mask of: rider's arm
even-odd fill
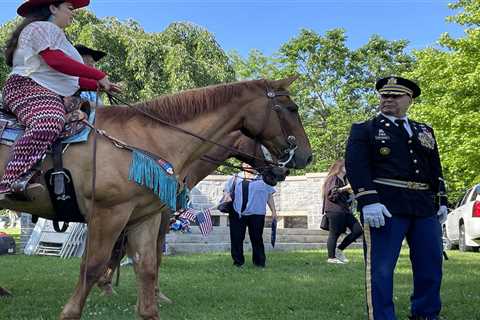
[[[42,51],[41,50],[40,55],[49,66],[53,69],[60,72],[65,74],[82,78],[86,78],[95,80],[99,80],[103,79],[106,75],[105,73],[95,68],[88,66],[73,59],[68,56],[60,50],[54,50],[46,49]]]
[[[80,77],[79,80],[79,84],[81,89],[83,90],[92,91],[96,91],[98,88],[98,82],[95,80],[87,78]]]

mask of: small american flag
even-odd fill
[[[191,221],[191,222],[195,222],[196,220],[196,214],[194,209],[193,208],[189,208],[180,213],[179,218],[185,219]]]
[[[207,236],[213,229],[213,227],[211,217],[211,210],[209,209],[204,209],[200,211],[196,214],[197,223],[203,236]]]

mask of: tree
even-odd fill
[[[451,190],[452,200],[460,196],[465,189],[480,181],[480,154],[479,150],[480,140],[480,81],[480,7],[477,0],[461,0],[450,6],[454,9],[463,8],[463,12],[449,18],[450,21],[458,23],[466,28],[464,37],[455,40],[447,34],[442,35],[439,42],[443,46],[443,50],[428,48],[414,52],[418,62],[416,69],[408,75],[419,80],[423,92],[420,101],[412,110],[413,116],[432,125],[435,130],[446,178]]]
[[[107,52],[107,56],[99,62],[98,67],[109,74],[111,80],[115,82],[122,82],[125,88],[124,99],[128,101],[137,101],[141,99],[148,99],[161,94],[170,93],[186,89],[233,81],[234,77],[234,71],[227,56],[216,41],[213,35],[206,30],[190,23],[173,23],[162,32],[156,33],[147,33],[135,20],[120,21],[114,17],[99,19],[91,12],[87,10],[79,10],[76,15],[75,21],[66,31],[69,38],[75,44],[80,43]],[[4,41],[19,20],[14,20],[0,27],[0,41]],[[9,71],[3,62],[0,67],[0,80],[2,84]]]
[[[15,19],[11,21],[4,24],[4,25],[0,26],[0,49],[1,47],[0,54],[0,87],[3,87],[3,85],[7,77],[10,72],[10,68],[7,66],[4,54],[3,55],[4,49],[4,45],[6,42],[11,33],[14,29],[16,25],[20,20],[21,19]]]
[[[375,114],[377,101],[374,85],[377,78],[394,74],[398,75],[410,70],[414,67],[414,59],[405,52],[408,41],[388,41],[376,35],[372,36],[367,44],[355,50],[348,48],[346,44],[347,38],[344,29],[333,29],[321,35],[311,30],[304,29],[295,37],[283,45],[273,57],[267,57],[257,50],[251,51],[247,58],[243,59],[235,52],[231,53],[237,77],[244,79],[261,77],[276,78],[299,73],[299,78],[291,88],[292,96],[301,108],[301,115],[314,150],[315,162],[306,169],[310,171],[323,171],[333,162],[344,156],[345,144],[352,122],[363,120]]]

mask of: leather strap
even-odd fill
[[[1,121],[0,119],[0,140],[2,136],[4,131],[7,126],[8,122],[6,121]]]
[[[61,196],[65,194],[65,174],[63,170],[62,151],[62,146],[61,142],[57,139],[52,146],[52,157],[54,170],[53,177],[54,192],[56,196]]]
[[[67,230],[69,226],[68,222],[64,222],[62,228],[59,227],[59,221],[53,221],[53,227],[55,231],[59,233],[63,233]]]

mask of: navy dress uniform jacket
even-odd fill
[[[407,131],[380,114],[372,119],[352,125],[346,151],[346,164],[347,176],[355,194],[359,209],[366,205],[378,202],[383,203],[392,214],[397,215],[430,216],[436,214],[439,206],[447,204],[440,160],[433,129],[424,123],[408,120],[413,133],[412,138],[408,135]],[[429,190],[415,190],[380,184],[372,181],[379,178],[391,179],[428,184]]]

